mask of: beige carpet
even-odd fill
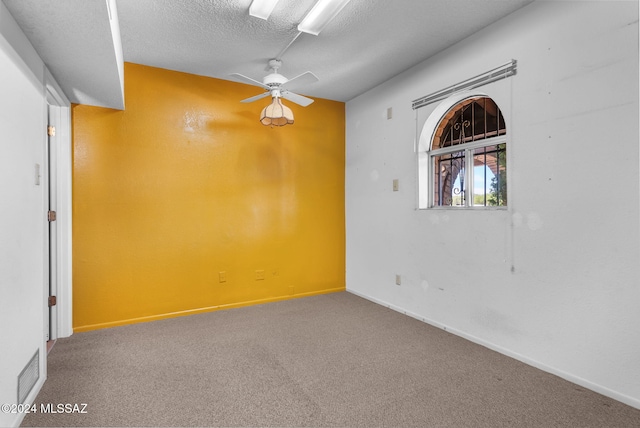
[[[640,411],[433,327],[345,292],[82,333],[58,341],[49,356],[49,377],[37,399],[38,404],[86,404],[86,414],[28,414],[22,426],[187,426],[406,427],[640,427]]]

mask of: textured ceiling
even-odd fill
[[[106,0],[2,0],[5,4],[43,60],[69,99],[73,102],[117,108],[122,108],[122,88],[118,62]]]
[[[332,22],[317,36],[302,33],[296,40],[297,26],[316,0],[280,0],[268,21],[252,17],[247,13],[252,0],[116,0],[125,61],[229,80],[230,73],[240,73],[260,81],[265,74],[268,60],[277,56],[284,50],[281,73],[290,78],[309,69],[321,80],[298,91],[306,95],[341,101],[347,101],[461,40],[532,1],[524,0],[352,0]],[[88,16],[80,4],[91,3],[105,4],[105,0],[3,0],[65,90],[74,86],[72,79],[84,80],[77,75],[94,80],[94,87],[109,79],[90,65],[106,55],[113,55],[100,50],[109,43],[98,41],[112,36],[100,21],[109,17]],[[69,28],[77,44],[83,44],[84,48],[55,41],[68,37]],[[46,31],[38,28],[43,20],[49,22]],[[42,17],[42,4],[47,4],[47,18]],[[65,37],[49,37],[62,32]],[[41,54],[45,48],[52,55]],[[54,65],[51,55],[57,58]],[[109,68],[103,73],[113,73]]]

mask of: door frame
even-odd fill
[[[45,337],[48,337],[51,329],[53,339],[70,336],[73,332],[72,317],[72,149],[71,126],[71,104],[46,67],[44,71],[45,93],[47,103],[44,114],[48,124],[56,127],[54,142],[50,154],[47,149],[47,154],[55,165],[55,177],[52,177],[51,185],[56,187],[51,190],[51,194],[56,200],[51,202],[57,213],[56,219],[51,225],[55,230],[54,248],[49,248],[48,229],[46,234],[45,259],[47,270],[45,277],[45,295],[49,296],[49,270],[48,266],[50,261],[55,264],[50,271],[53,276],[52,280],[56,286],[56,305],[50,308],[46,298],[44,303],[45,309]],[[49,166],[47,161],[45,177],[49,174]],[[50,311],[53,324],[49,327]],[[50,179],[45,178],[48,188]],[[46,196],[48,203],[50,197]]]

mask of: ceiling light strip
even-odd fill
[[[267,20],[275,7],[279,0],[253,0],[250,6],[249,11],[250,15],[262,19]]]
[[[513,58],[511,61],[486,72],[427,95],[412,101],[412,107],[414,110],[444,99],[456,92],[473,89],[502,79],[507,78],[516,74],[517,61]]]
[[[318,0],[317,2],[298,26],[298,31],[314,35],[318,35],[331,20],[348,4],[350,0]]]

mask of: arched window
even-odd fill
[[[433,133],[428,153],[432,182],[430,186],[429,205],[433,207],[485,207],[490,206],[505,207],[507,203],[506,126],[501,111],[491,98],[484,96],[476,96],[464,99],[453,106],[442,116]]]

